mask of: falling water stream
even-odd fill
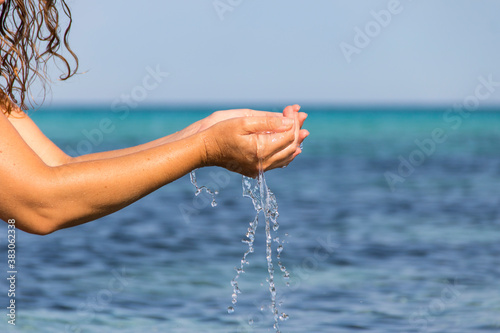
[[[282,273],[287,286],[289,286],[289,279],[290,275],[286,268],[281,261],[281,256],[284,240],[280,241],[278,236],[273,237],[273,233],[277,232],[279,228],[279,224],[277,220],[279,215],[276,197],[267,185],[264,174],[264,169],[262,165],[262,154],[264,146],[263,144],[269,137],[264,138],[260,137],[257,141],[257,155],[260,159],[259,164],[259,173],[256,179],[243,176],[242,182],[243,196],[251,198],[256,213],[255,217],[251,222],[244,239],[241,241],[248,245],[248,249],[244,254],[240,262],[239,267],[235,267],[236,275],[230,282],[233,288],[232,297],[232,305],[228,307],[228,313],[234,313],[238,295],[241,291],[238,285],[238,280],[241,274],[245,272],[244,267],[249,264],[247,258],[249,254],[254,252],[254,243],[259,220],[260,213],[263,212],[265,219],[266,257],[268,274],[267,283],[268,281],[271,301],[269,307],[272,313],[274,321],[273,327],[277,333],[280,333],[279,322],[288,319],[288,314],[279,311],[279,305],[276,301],[277,295],[274,276],[275,268],[273,261],[273,242],[277,243],[276,250],[277,265]],[[198,187],[196,179],[195,171],[191,171],[191,182],[196,188],[195,196],[199,195],[204,189],[212,198],[212,208],[217,205],[215,197],[219,192],[211,190],[205,186]],[[272,138],[273,143],[277,138]],[[250,319],[249,324],[253,324]]]
[[[237,302],[238,295],[241,291],[238,285],[238,280],[241,274],[244,273],[244,266],[249,264],[247,258],[249,254],[254,252],[254,242],[259,221],[259,215],[263,211],[265,219],[266,251],[267,269],[269,275],[267,279],[271,300],[269,307],[273,315],[275,332],[280,333],[279,322],[288,319],[288,315],[283,312],[280,313],[276,299],[277,294],[274,277],[274,268],[272,252],[272,244],[274,241],[277,245],[276,250],[277,265],[282,273],[287,285],[290,275],[286,268],[281,262],[281,253],[283,249],[284,240],[280,241],[279,237],[273,237],[273,233],[277,232],[279,225],[277,219],[279,215],[277,202],[275,196],[267,186],[263,170],[260,168],[259,176],[255,179],[243,176],[242,182],[243,196],[251,198],[256,214],[255,218],[251,221],[245,237],[242,241],[248,245],[248,249],[244,254],[240,262],[239,267],[235,267],[237,274],[230,282],[233,288],[232,299],[232,305],[228,307],[228,313],[232,313],[235,311],[234,307]],[[191,171],[191,182],[196,188],[195,195],[199,195],[204,190],[212,196],[212,207],[216,206],[215,196],[219,193],[213,191],[204,186],[199,187],[196,180],[195,171]]]

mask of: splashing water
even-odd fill
[[[277,219],[279,215],[277,202],[275,196],[268,187],[261,167],[257,180],[247,177],[243,177],[242,184],[243,192],[243,196],[251,198],[256,211],[256,215],[253,221],[251,221],[246,236],[242,241],[247,244],[249,248],[244,254],[239,266],[234,269],[238,272],[231,282],[233,287],[232,302],[234,306],[237,303],[237,298],[240,291],[237,280],[244,271],[244,265],[248,265],[247,256],[255,251],[253,247],[260,212],[264,213],[266,225],[265,227],[266,239],[266,257],[269,276],[267,280],[271,297],[270,309],[273,315],[274,323],[274,329],[279,333],[279,320],[284,320],[288,319],[288,315],[284,313],[279,314],[278,306],[276,303],[276,288],[274,280],[274,266],[272,258],[272,241],[278,244],[276,251],[277,252],[278,266],[282,272],[287,285],[289,285],[288,279],[290,275],[280,260],[284,241],[280,242],[279,237],[272,238],[272,231],[276,232],[280,228]],[[229,306],[227,312],[234,313],[234,307]]]
[[[279,307],[282,303],[276,304],[276,300],[277,294],[274,279],[274,266],[272,256],[272,242],[277,243],[276,254],[277,262],[279,268],[288,287],[290,275],[286,268],[281,262],[281,255],[285,241],[280,241],[279,237],[272,238],[272,232],[278,231],[279,225],[277,219],[279,215],[276,198],[272,191],[268,188],[261,165],[258,177],[255,179],[243,176],[242,182],[243,196],[251,198],[256,214],[254,220],[249,223],[249,227],[245,237],[242,241],[248,245],[248,249],[244,254],[240,262],[240,266],[235,268],[237,275],[230,281],[233,288],[232,299],[232,306],[229,306],[227,310],[230,314],[236,312],[234,307],[237,302],[237,298],[241,291],[239,288],[237,280],[244,271],[244,266],[249,264],[247,258],[249,254],[254,252],[254,242],[259,219],[260,212],[264,212],[266,227],[265,225],[266,243],[266,257],[269,276],[266,280],[269,284],[269,290],[271,297],[271,302],[269,307],[273,315],[274,323],[273,327],[277,333],[281,332],[279,326],[279,320],[283,321],[288,319],[289,316],[283,312],[279,314]],[[196,187],[195,195],[198,196],[204,189],[212,198],[211,206],[216,207],[217,203],[215,198],[219,191],[214,191],[205,186],[198,186],[195,171],[194,169],[190,174],[191,183]],[[289,236],[286,232],[284,236]],[[248,323],[252,325],[253,321]]]
[[[194,169],[190,174],[190,180],[191,182],[196,188],[195,196],[198,196],[204,189],[212,198],[211,206],[216,208],[217,204],[217,203],[215,198],[218,193],[218,191],[213,191],[207,187],[203,186],[199,187],[197,183],[195,171]]]

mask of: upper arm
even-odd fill
[[[37,232],[41,222],[31,216],[32,209],[43,203],[40,197],[41,189],[46,187],[43,180],[48,178],[45,176],[50,172],[50,168],[35,152],[24,140],[23,138],[6,116],[0,110],[0,218],[6,221],[9,219],[16,219],[16,225],[21,229],[31,232]]]
[[[66,154],[49,139],[45,136],[28,115],[21,111],[17,111],[8,116],[7,118],[14,127],[25,142],[40,158],[43,162],[49,166],[58,166],[67,163],[71,158]]]

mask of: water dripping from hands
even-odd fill
[[[272,253],[273,253],[272,246],[273,241],[277,243],[276,254],[279,269],[283,274],[287,287],[290,275],[286,268],[281,261],[281,254],[283,250],[283,243],[278,236],[273,238],[272,234],[277,232],[279,228],[279,224],[277,220],[279,215],[276,197],[267,185],[262,164],[262,159],[260,159],[259,166],[259,173],[256,179],[243,176],[242,182],[243,196],[251,198],[256,214],[255,218],[251,221],[245,237],[242,241],[248,245],[248,249],[244,254],[239,267],[235,267],[237,274],[230,283],[233,287],[232,300],[233,306],[228,306],[228,313],[234,313],[234,306],[237,302],[237,298],[241,291],[238,286],[238,280],[241,274],[244,273],[244,266],[249,264],[247,258],[249,254],[254,252],[254,242],[259,219],[260,212],[264,212],[265,222],[266,246],[266,258],[269,277],[266,279],[269,285],[269,289],[271,300],[269,307],[273,315],[274,323],[273,327],[277,333],[280,333],[279,320],[287,320],[289,316],[285,313],[279,313],[279,307],[282,304],[277,305],[276,300],[277,295],[274,277],[274,267]],[[258,157],[260,151],[258,146]]]

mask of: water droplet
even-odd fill
[[[251,317],[248,321],[249,325],[253,325],[254,321]]]
[[[230,313],[233,313],[235,311],[233,307],[231,306],[229,306],[227,310],[229,314]]]
[[[273,231],[277,231],[279,228],[279,223],[275,222],[277,223],[274,223],[273,227]]]

